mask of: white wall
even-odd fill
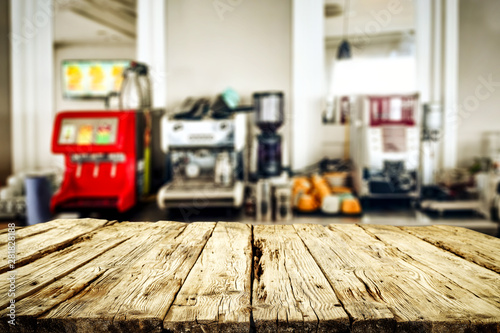
[[[94,101],[90,100],[64,100],[61,86],[62,80],[61,65],[63,60],[72,59],[136,59],[136,49],[135,44],[118,44],[112,43],[110,44],[79,44],[59,45],[55,47],[54,54],[54,58],[55,102],[55,112],[66,110],[102,110],[105,108],[103,100]]]
[[[500,131],[500,22],[499,18],[500,12],[500,0],[484,0],[480,1],[468,0],[460,0],[459,39],[459,95],[458,99],[459,105],[458,148],[458,166],[466,166],[472,164],[472,159],[484,153],[482,138],[483,133],[487,131]],[[492,81],[496,82],[496,86],[487,88],[482,82],[483,78],[488,82],[490,74]]]
[[[215,96],[230,85],[245,98],[246,102],[250,102],[251,94],[258,90],[283,90],[286,96],[290,96],[290,84],[291,0],[284,0],[218,1],[182,0],[169,0],[167,7],[167,64],[168,108],[178,105],[188,96]],[[231,10],[224,12],[217,11],[213,3],[225,3]],[[228,3],[241,3],[233,7]]]
[[[167,111],[171,111],[182,103],[187,96],[200,97],[204,96],[212,98],[228,87],[235,89],[242,98],[242,103],[247,104],[252,103],[251,94],[257,91],[276,90],[283,91],[285,95],[285,112],[290,123],[291,99],[291,19],[292,1],[286,0],[207,1],[203,0],[167,0],[167,70],[166,75],[167,85]],[[288,123],[281,131],[289,141],[286,134],[290,128]],[[216,7],[220,3],[224,7]],[[284,155],[285,161],[289,159]]]

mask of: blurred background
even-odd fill
[[[0,223],[15,222],[22,226],[61,217],[99,217],[122,220],[239,221],[254,223],[377,223],[399,225],[451,224],[498,236],[500,153],[500,91],[500,20],[500,2],[493,0],[164,0],[0,0],[0,102]]]

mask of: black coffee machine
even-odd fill
[[[260,133],[257,137],[258,146],[257,151],[257,170],[259,178],[267,178],[280,176],[282,171],[282,139],[277,130],[283,125],[284,119],[284,105],[282,92],[255,92],[253,96],[256,126],[260,129]]]

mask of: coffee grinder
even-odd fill
[[[255,92],[253,96],[255,115],[255,124],[260,130],[260,134],[257,135],[257,173],[259,179],[275,177],[280,177],[282,170],[282,139],[277,130],[283,125],[284,120],[283,103],[283,92]]]
[[[256,137],[256,178],[258,178],[256,192],[256,220],[269,221],[274,218],[276,220],[285,220],[289,219],[291,210],[291,200],[289,196],[285,196],[287,186],[282,186],[287,184],[287,179],[283,179],[282,174],[282,138],[278,131],[284,122],[284,100],[282,92],[255,92],[253,96],[255,116],[255,124],[260,132]]]

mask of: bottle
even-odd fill
[[[121,90],[120,95],[120,110],[134,110],[141,109],[143,101],[143,96],[139,82],[136,63],[132,63],[131,66],[124,71],[124,79]]]
[[[137,80],[141,96],[141,110],[143,113],[145,124],[143,136],[144,152],[144,167],[143,180],[142,195],[146,195],[150,193],[151,187],[151,180],[152,176],[151,173],[152,161],[151,142],[152,120],[151,109],[152,105],[151,86],[148,74],[148,68],[145,64],[139,63],[135,63],[135,71],[137,75]]]
[[[142,64],[138,64],[137,67],[136,71],[138,75],[138,80],[140,88],[142,95],[142,106],[145,108],[151,108],[152,104],[152,96],[151,85],[150,80],[148,74],[148,68],[146,65]]]

